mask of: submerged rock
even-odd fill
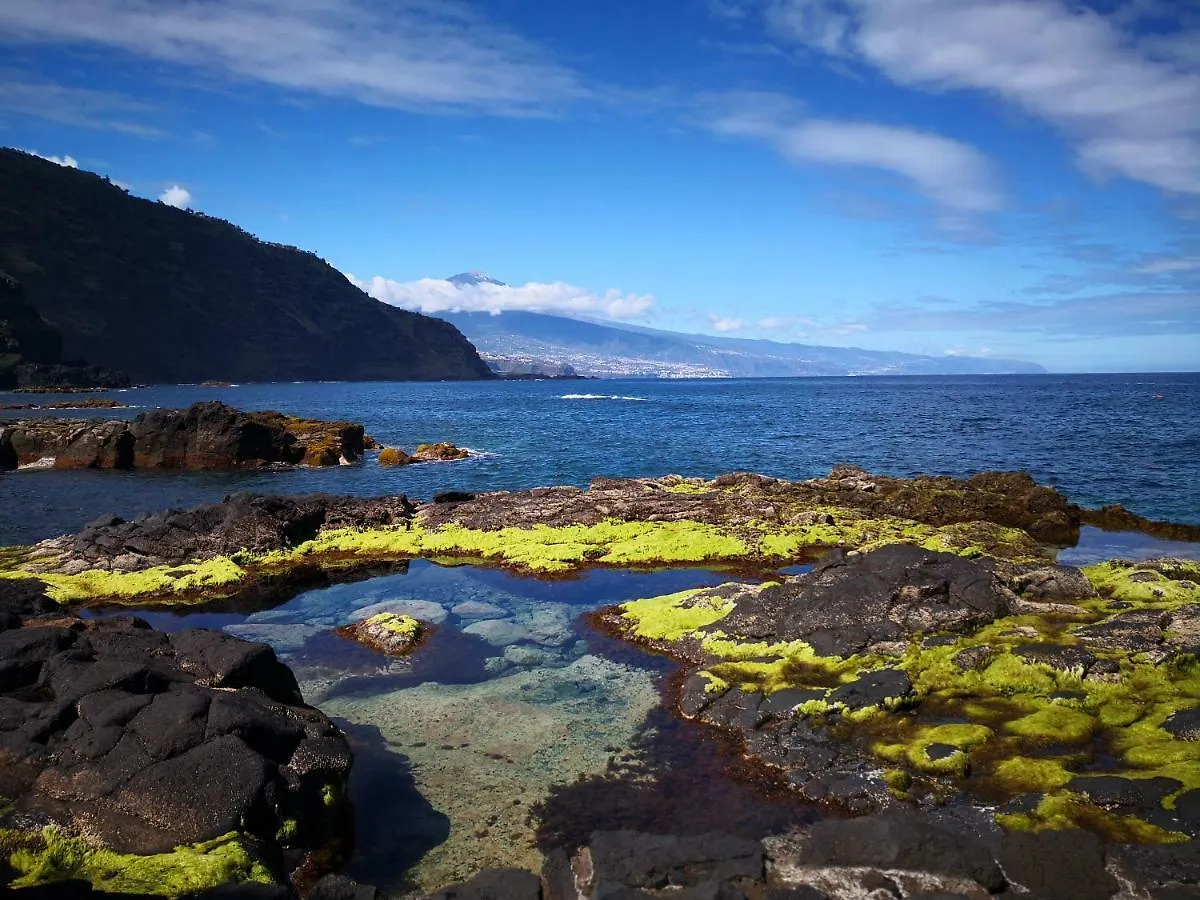
[[[439,442],[431,444],[424,443],[417,446],[412,455],[413,461],[449,461],[465,459],[471,455],[468,451],[448,442]]]
[[[410,653],[428,633],[428,627],[413,617],[392,612],[381,612],[359,622],[338,629],[338,633],[368,647],[390,656],[402,656]]]
[[[417,446],[411,455],[402,449],[390,447],[383,449],[378,458],[378,464],[385,466],[403,466],[418,463],[440,461],[453,461],[469,458],[470,452],[446,441],[432,444],[424,443]]]

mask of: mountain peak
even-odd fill
[[[472,286],[482,284],[490,284],[500,286],[506,286],[504,282],[498,280],[485,273],[473,270],[468,272],[457,274],[448,278],[447,281],[459,287]]]

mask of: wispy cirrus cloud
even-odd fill
[[[1157,293],[1148,291],[1125,291],[1050,300],[996,300],[948,307],[918,303],[889,304],[878,306],[868,318],[874,331],[996,332],[1034,336],[1071,338],[1152,336],[1157,335],[1200,335],[1200,292]]]
[[[551,61],[544,48],[482,18],[472,7],[455,0],[394,0],[386,5],[355,0],[225,0],[179,3],[156,0],[8,0],[0,5],[0,42],[34,42],[112,48],[145,58],[188,66],[231,78],[388,107],[444,111],[468,111],[504,115],[536,115],[589,94],[574,72]]]
[[[599,315],[614,319],[634,319],[645,315],[655,304],[654,296],[626,293],[613,289],[600,293],[562,282],[515,285],[488,283],[457,285],[447,280],[426,278],[410,282],[399,282],[378,276],[363,281],[346,272],[351,282],[376,299],[394,306],[435,315],[440,312],[479,311],[497,314],[507,311],[523,311],[583,315]]]
[[[801,104],[786,96],[768,92],[737,92],[707,97],[704,124],[719,135],[762,140],[792,163],[869,168],[896,175],[939,208],[944,224],[954,224],[967,217],[996,210],[1003,205],[1003,197],[993,165],[986,155],[969,145],[930,131],[876,122],[808,116]]]
[[[927,91],[974,90],[986,93],[1062,130],[1074,144],[1079,166],[1098,176],[1117,175],[1140,181],[1171,192],[1200,194],[1200,27],[1193,16],[1185,20],[1186,3],[1145,7],[1110,15],[1063,0],[759,0],[753,3],[776,35],[842,64],[849,62],[871,65],[896,83]],[[1131,18],[1154,18],[1158,26],[1151,37],[1139,37],[1130,27]]]
[[[0,70],[0,120],[10,116],[30,117],[65,125],[123,133],[144,138],[164,137],[163,129],[146,121],[158,112],[153,105],[118,93],[29,80],[13,73]],[[2,20],[9,8],[0,3],[0,44],[4,41]]]

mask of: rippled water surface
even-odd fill
[[[279,384],[216,388],[192,386],[155,387],[109,394],[139,407],[182,407],[200,400],[218,399],[245,409],[275,409],[300,415],[361,421],[381,443],[411,448],[418,442],[448,440],[483,453],[466,461],[386,470],[369,460],[349,469],[227,473],[20,472],[0,475],[0,543],[23,543],[75,529],[97,515],[112,512],[124,515],[217,500],[236,489],[286,493],[318,491],[363,495],[402,492],[425,498],[444,489],[482,490],[568,483],[583,485],[596,475],[712,475],[731,470],[752,470],[788,478],[822,476],[836,463],[852,463],[887,474],[947,473],[961,476],[988,469],[1024,469],[1086,506],[1120,503],[1147,517],[1200,523],[1200,375],[1104,375],[1086,376],[927,377],[672,381],[561,381],[463,383]],[[133,417],[139,409],[61,414]],[[30,401],[29,395],[0,395],[0,402]]]

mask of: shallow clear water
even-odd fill
[[[272,644],[297,673],[305,698],[334,718],[347,734],[356,753],[350,793],[356,810],[356,851],[348,873],[393,893],[429,891],[488,866],[513,865],[539,869],[543,846],[577,843],[598,827],[682,831],[729,830],[758,836],[813,818],[814,806],[765,793],[731,771],[740,763],[736,754],[695,725],[679,721],[663,706],[664,681],[675,668],[672,662],[598,633],[583,618],[590,611],[632,599],[729,581],[729,573],[692,569],[651,572],[592,570],[570,580],[540,581],[470,566],[449,568],[416,560],[397,574],[305,592],[276,608],[252,611],[137,611],[163,630],[205,625]],[[392,660],[338,636],[333,629],[383,610],[409,612],[438,626],[432,637],[409,659]]]
[[[475,491],[567,483],[583,485],[596,475],[714,475],[725,471],[751,470],[788,478],[817,477],[842,462],[889,474],[947,473],[961,476],[988,469],[1024,469],[1086,506],[1118,502],[1147,517],[1200,524],[1200,375],[1089,375],[770,379],[764,380],[274,384],[221,388],[190,386],[155,387],[109,394],[143,408],[217,399],[245,409],[275,409],[300,415],[361,421],[380,442],[411,448],[418,442],[448,440],[486,454],[463,462],[386,469],[368,462],[349,469],[227,473],[18,472],[0,475],[0,543],[26,543],[77,528],[105,512],[126,515],[217,500],[236,489],[284,493],[318,491],[362,495],[404,492],[425,499],[446,488]],[[133,417],[138,409],[61,413],[66,416]],[[31,400],[29,395],[0,395],[0,402]],[[0,413],[1,420],[31,413]]]

